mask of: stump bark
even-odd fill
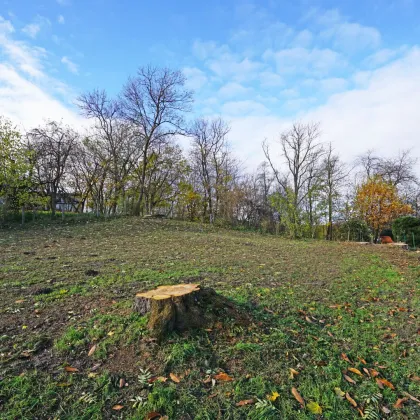
[[[148,327],[154,336],[161,338],[172,331],[183,331],[194,328],[201,328],[215,321],[222,319],[225,314],[233,314],[235,309],[232,303],[227,299],[219,295],[212,288],[201,288],[199,284],[180,284],[169,286],[161,286],[156,289],[142,293],[138,293],[135,298],[134,308],[139,314],[144,315],[150,313]]]

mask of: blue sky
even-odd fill
[[[274,142],[278,133],[295,119],[320,120],[325,141],[332,141],[337,150],[348,160],[368,148],[378,149],[385,154],[395,153],[400,148],[413,147],[413,153],[420,154],[416,123],[420,100],[420,0],[315,1],[253,1],[231,0],[206,2],[202,1],[54,0],[0,0],[0,113],[14,119],[26,129],[48,117],[65,120],[73,124],[84,125],[73,103],[79,92],[101,87],[116,95],[125,81],[140,65],[153,64],[182,69],[188,78],[188,86],[195,90],[195,114],[205,116],[222,115],[232,124],[231,143],[247,166],[254,167],[262,158],[260,143],[265,137]]]

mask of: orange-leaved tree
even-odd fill
[[[399,196],[396,187],[385,181],[381,177],[377,176],[369,179],[362,185],[358,188],[355,201],[355,206],[360,215],[372,230],[376,242],[382,229],[391,223],[396,217],[413,213],[410,205],[404,203]]]

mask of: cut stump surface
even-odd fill
[[[212,322],[222,319],[225,314],[234,312],[234,306],[229,300],[219,295],[212,288],[201,288],[199,284],[177,284],[179,285],[161,286],[153,290],[137,294],[135,298],[135,309],[139,314],[144,315],[150,312],[148,327],[152,334],[160,338],[174,330],[182,331],[193,328],[200,328]]]

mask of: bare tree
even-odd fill
[[[96,90],[79,96],[79,106],[82,112],[85,116],[94,120],[95,124],[95,131],[89,136],[90,140],[89,145],[93,147],[93,143],[97,143],[97,147],[90,149],[100,155],[103,166],[107,168],[108,186],[108,211],[111,215],[116,213],[118,201],[125,199],[125,187],[127,178],[138,163],[141,156],[141,145],[138,136],[136,136],[132,124],[122,121],[119,102],[108,97],[105,91],[100,91]]]
[[[380,159],[377,155],[376,157],[374,150],[370,149],[363,154],[358,156],[356,160],[356,165],[361,166],[362,168],[362,176],[369,178],[374,175],[377,174],[378,166]]]
[[[64,193],[66,188],[65,181],[65,177],[68,173],[69,167],[69,157],[73,151],[77,143],[79,136],[77,132],[61,123],[53,121],[48,121],[45,125],[31,130],[27,135],[29,149],[33,151],[35,176],[39,185],[43,188],[46,195],[50,197],[50,205],[53,216],[55,214],[57,197],[59,192]]]
[[[386,180],[396,187],[403,186],[407,186],[413,183],[417,183],[418,179],[414,171],[415,166],[417,163],[418,159],[412,156],[412,150],[402,150],[396,157],[380,159],[377,166],[377,173],[381,175]]]
[[[283,157],[287,166],[287,170],[284,174],[277,169],[270,154],[269,148],[266,142],[263,143],[263,150],[277,181],[289,203],[294,211],[291,217],[291,221],[294,226],[293,236],[297,235],[297,227],[300,223],[298,214],[301,203],[307,196],[309,190],[303,187],[313,175],[312,169],[323,153],[322,145],[319,141],[320,134],[319,123],[308,123],[306,124],[297,122],[293,124],[291,129],[281,134],[280,139],[280,144]]]
[[[123,89],[121,97],[121,112],[124,119],[136,127],[136,134],[140,140],[142,156],[140,175],[140,190],[134,214],[140,214],[144,210],[142,207],[144,198],[147,167],[151,149],[156,142],[160,142],[170,136],[186,134],[184,114],[191,110],[192,98],[192,92],[184,88],[186,79],[181,72],[163,68],[149,67],[139,68],[136,76],[129,79]]]
[[[364,175],[368,178],[377,175],[379,175],[386,181],[397,187],[405,187],[413,183],[418,183],[418,179],[415,173],[414,169],[418,161],[418,158],[412,156],[412,150],[403,150],[399,152],[398,156],[387,158],[380,157],[375,155],[373,150],[369,150],[364,154],[359,156],[356,162],[358,165],[362,166]]]
[[[220,190],[224,174],[226,174],[226,165],[228,161],[227,141],[226,138],[230,128],[227,123],[220,118],[213,119],[215,120],[198,119],[195,121],[190,131],[192,138],[192,146],[191,157],[193,161],[193,166],[199,175],[201,181],[204,194],[203,218],[209,216],[211,222],[217,216],[218,204],[220,200]]]
[[[335,205],[335,201],[339,198],[341,189],[350,172],[340,160],[339,156],[333,153],[332,143],[330,143],[328,147],[327,152],[322,165],[323,173],[323,186],[326,198],[328,213],[328,222],[326,240],[333,240],[333,216]]]
[[[303,202],[306,203],[310,235],[313,238],[316,232],[316,228],[319,224],[321,217],[319,209],[320,205],[321,192],[323,187],[322,170],[322,166],[318,160],[314,160],[308,168],[308,173],[306,183],[304,184],[305,192],[306,197],[304,198]]]

